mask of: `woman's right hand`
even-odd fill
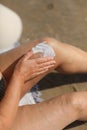
[[[47,69],[54,67],[55,63],[56,63],[52,57],[44,57],[32,59],[31,57],[33,56],[33,52],[31,51],[30,51],[26,54],[24,54],[26,55],[22,57],[18,62],[15,68],[14,73],[17,77],[21,77],[19,78],[24,82],[37,76],[46,72],[47,71],[49,70]]]

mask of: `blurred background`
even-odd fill
[[[23,45],[25,42],[29,42],[35,40],[39,38],[46,37],[51,37],[55,38],[60,41],[76,46],[86,51],[87,51],[87,1],[85,0],[0,0],[0,2],[13,10],[21,17],[23,24],[23,32],[20,41]],[[39,82],[40,90],[42,93],[42,98],[46,99],[45,100],[64,93],[75,91],[80,91],[87,90],[87,74],[66,75],[58,74],[55,72],[53,72],[45,77],[44,79]],[[86,124],[73,128],[69,129],[71,130],[87,130],[87,124]]]

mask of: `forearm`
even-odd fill
[[[22,83],[19,79],[18,81],[18,77],[16,77],[13,75],[10,82],[8,86],[4,97],[0,103],[0,120],[2,120],[3,124],[5,124],[8,129],[12,124],[15,118],[17,112],[18,106],[19,101],[21,96],[21,91]]]

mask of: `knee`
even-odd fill
[[[58,41],[54,38],[49,37],[46,37],[42,39],[47,42],[47,44],[51,45],[52,47],[56,47],[54,46],[58,45]]]
[[[70,94],[66,94],[62,96],[62,103],[63,111],[65,107],[67,109],[66,112],[66,114],[68,109],[68,114],[69,112],[73,114],[72,116],[74,116],[74,119],[77,120],[78,120],[80,115],[78,114],[80,114],[79,110],[79,106],[78,101],[77,94],[73,93],[68,93]]]
[[[62,57],[62,53],[64,50],[64,44],[61,42],[55,39],[55,38],[46,37],[42,39],[42,41],[46,41],[46,43],[52,47],[56,54],[57,55],[61,58]]]
[[[77,92],[72,94],[72,103],[78,114],[78,120],[87,120],[87,92],[85,91],[83,92]]]
[[[46,41],[47,44],[51,46],[57,56],[58,55],[60,57],[60,54],[61,54],[61,48],[63,47],[61,46],[62,44],[61,42],[58,41],[55,38],[45,37],[43,40],[43,41]],[[60,47],[60,50],[59,50]],[[56,58],[56,57],[55,58]],[[57,60],[57,59],[56,59]]]

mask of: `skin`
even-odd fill
[[[18,108],[16,104],[15,107],[17,107],[17,112],[13,112],[15,116],[12,116],[13,120],[12,119],[12,123],[9,118],[9,126],[11,126],[11,129],[9,130],[32,130],[36,129],[41,130],[48,129],[46,130],[51,130],[55,129],[56,130],[60,130],[72,122],[76,120],[86,120],[87,118],[87,112],[86,108],[87,104],[86,100],[87,96],[87,92],[77,92],[75,93],[70,93],[56,97],[47,101],[38,104],[32,105],[28,105],[20,107],[19,106]],[[18,101],[21,96],[23,95],[44,76],[51,71],[56,68],[57,71],[63,73],[82,73],[87,72],[87,53],[75,47],[71,46],[67,44],[64,44],[52,38],[45,38],[36,41],[31,44],[22,45],[20,48],[17,48],[7,53],[0,56],[1,66],[1,71],[4,75],[8,83],[12,76],[12,73],[14,76],[13,69],[15,73],[15,64],[17,63],[17,59],[18,59],[28,51],[28,49],[30,49],[39,42],[43,41],[47,41],[47,44],[50,44],[54,50],[56,54],[55,59],[56,63],[55,63],[54,67],[50,68],[45,72],[44,73],[37,76],[32,79],[30,78],[31,79],[27,82],[24,82],[23,86],[21,85],[22,90],[19,90],[20,95],[14,102]],[[6,118],[4,118],[4,126],[8,126],[8,124]],[[20,74],[19,78],[20,77],[18,81],[19,82],[21,83],[23,80],[23,76],[22,78]],[[17,77],[15,76],[14,77],[12,80],[14,84],[14,78],[16,81]],[[6,61],[4,61],[4,58],[9,59]],[[23,70],[23,65],[21,70]],[[4,103],[6,102],[7,98],[6,99]],[[17,85],[20,86],[20,85],[21,84]],[[10,92],[9,96],[11,94]],[[12,98],[12,97],[13,96],[9,97]],[[10,60],[9,58],[10,55]],[[9,76],[8,74],[9,71]],[[25,80],[27,77],[26,75],[26,77]],[[11,57],[12,55],[12,59]]]
[[[28,52],[24,57],[20,59],[16,66],[9,83],[7,87],[7,89],[4,97],[0,103],[0,121],[2,121],[2,123],[1,128],[5,127],[3,128],[7,130],[11,127],[11,125],[13,122],[15,118],[18,108],[18,104],[21,97],[23,86],[27,79],[28,78],[30,79],[35,77],[45,72],[50,68],[54,66],[55,62],[53,59],[54,58],[48,57],[44,58],[30,59],[33,54],[32,51],[30,52]],[[8,115],[9,112],[9,117]]]

